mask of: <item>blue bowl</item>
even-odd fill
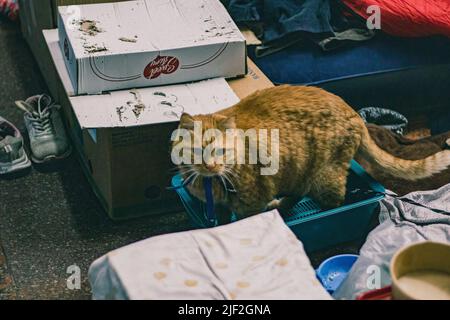
[[[342,254],[331,257],[322,262],[316,271],[317,278],[318,278],[326,290],[331,294],[333,294],[345,279],[353,265],[356,261],[359,255],[347,254]]]

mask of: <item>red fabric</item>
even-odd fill
[[[450,0],[343,0],[344,3],[362,17],[368,18],[367,8],[372,5],[376,5],[380,7],[381,17],[381,30],[392,35],[408,37],[417,37],[433,35],[444,35],[450,38]]]

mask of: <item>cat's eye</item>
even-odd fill
[[[216,156],[221,156],[225,155],[225,154],[227,150],[226,148],[216,148],[215,151]]]

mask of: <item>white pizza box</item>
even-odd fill
[[[192,115],[213,113],[231,106],[241,101],[228,84],[224,78],[215,78],[191,83],[136,89],[115,91],[98,95],[76,96],[69,98],[81,128],[86,129],[99,128],[130,127],[179,121],[181,115],[185,112]]]
[[[239,102],[239,98],[224,78],[216,78],[186,83],[152,87],[112,91],[100,94],[86,95],[76,95],[73,84],[63,62],[64,58],[58,47],[58,33],[53,30],[44,30],[44,35],[51,55],[65,91],[69,99],[73,111],[81,129],[111,128],[122,127],[131,127],[172,122],[177,122],[183,111],[192,115],[212,113],[229,107]]]
[[[139,0],[122,2],[59,7],[58,29],[61,49],[65,57],[65,62],[76,94],[96,94],[108,91],[141,87],[158,86],[220,77],[231,78],[245,75],[247,71],[246,58],[246,44],[245,39],[219,0]]]

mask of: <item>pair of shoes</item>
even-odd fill
[[[16,101],[16,106],[25,112],[24,117],[25,124],[29,135],[31,154],[31,159],[36,163],[43,163],[68,157],[71,153],[72,149],[67,137],[59,110],[60,106],[53,103],[51,97],[45,94],[31,97],[24,101]],[[31,167],[31,163],[24,149],[24,141],[20,132],[12,123],[1,117],[0,118],[0,174],[8,174]]]
[[[16,106],[25,112],[24,117],[25,124],[29,135],[31,154],[31,159],[38,164],[61,159],[68,157],[71,153],[72,149],[67,137],[60,113],[60,106],[53,103],[51,97],[45,94],[33,96],[24,101],[15,101]]]
[[[11,173],[28,168],[32,165],[24,149],[23,144],[23,139],[21,134],[19,130],[11,123],[4,118],[0,117],[0,174],[7,174]]]

